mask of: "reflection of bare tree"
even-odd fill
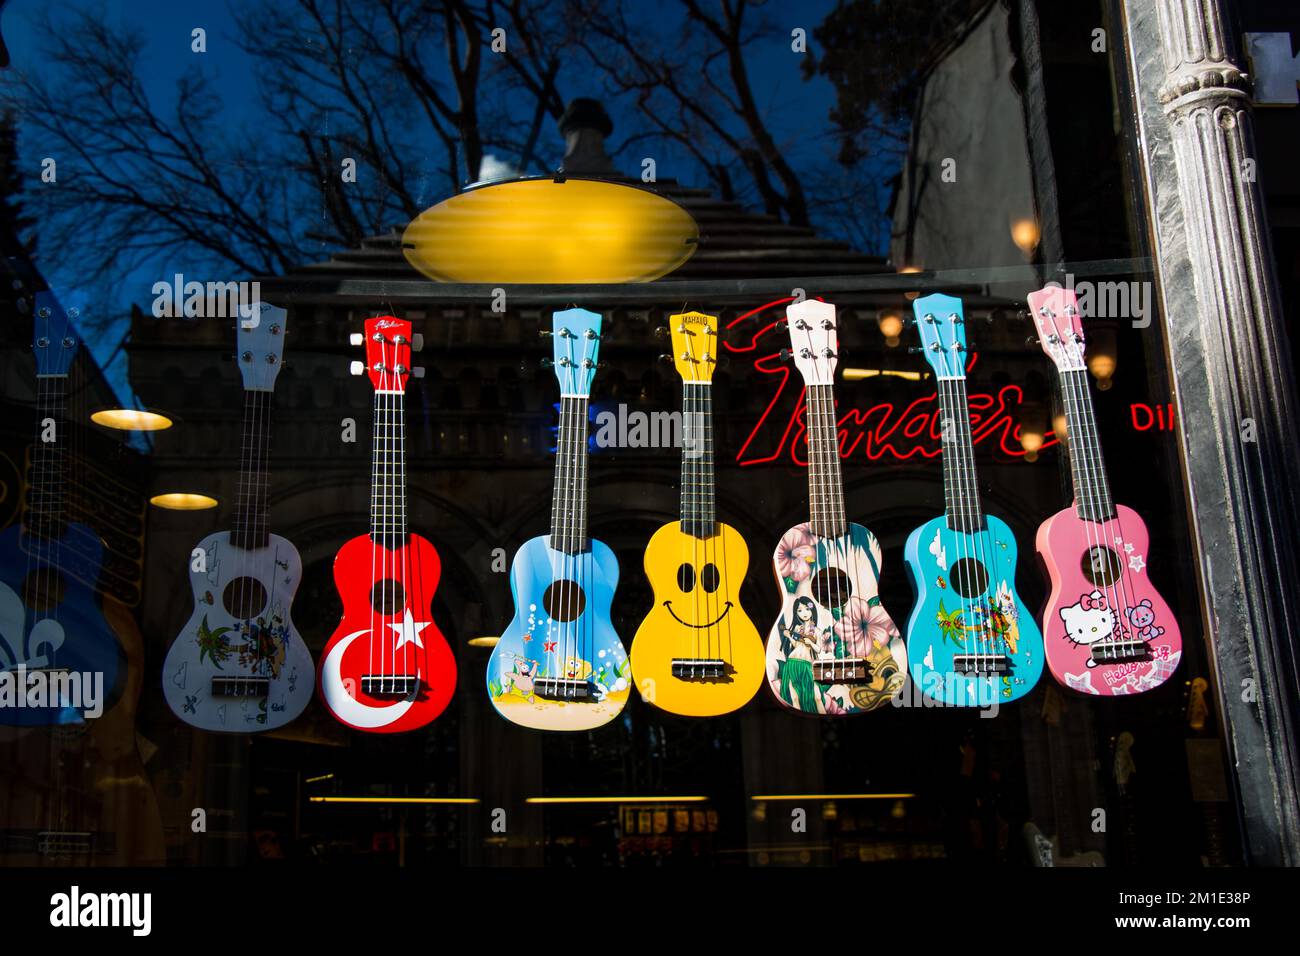
[[[630,22],[623,7],[612,7],[597,0],[585,0],[582,4],[589,30],[577,41],[619,94],[631,94],[639,113],[658,137],[676,144],[701,164],[724,199],[736,198],[732,169],[738,161],[749,177],[766,212],[798,225],[808,224],[808,206],[800,177],[786,160],[756,102],[745,55],[747,47],[765,31],[761,24],[746,24],[746,13],[757,4],[747,0],[720,0],[714,13],[696,0],[678,0],[688,28],[671,43],[646,42],[645,24]]]
[[[27,149],[59,161],[58,188],[29,189],[29,211],[41,219],[48,249],[75,249],[83,281],[102,281],[163,259],[245,275],[275,273],[394,226],[481,175],[489,158],[520,173],[549,171],[561,151],[555,124],[573,90],[604,81],[631,135],[626,142],[659,137],[694,159],[724,199],[753,199],[769,213],[793,225],[836,216],[837,230],[870,247],[870,235],[854,233],[884,210],[878,182],[850,166],[807,168],[788,159],[778,126],[754,92],[755,41],[786,32],[757,22],[757,0],[673,0],[673,7],[650,13],[634,4],[583,0],[241,0],[234,40],[251,59],[261,115],[248,129],[232,129],[219,86],[200,58],[178,82],[175,103],[164,110],[149,100],[144,81],[144,33],[98,14],[68,10],[47,22],[41,72],[15,78],[3,95],[18,119]],[[505,30],[506,53],[490,50],[496,29]],[[344,160],[355,161],[355,182],[343,178]]]

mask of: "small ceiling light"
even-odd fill
[[[876,377],[893,377],[911,381],[920,381],[929,377],[929,373],[911,370],[877,369],[853,368],[843,368],[842,377],[847,381],[858,381]]]
[[[174,492],[156,495],[150,498],[150,504],[163,509],[185,511],[210,509],[216,507],[218,503],[217,499],[203,494],[195,493]]]
[[[405,229],[401,247],[408,262],[427,277],[442,282],[509,284],[609,284],[652,281],[677,269],[695,252],[700,227],[685,209],[662,195],[636,186],[596,179],[538,177],[496,182],[470,188],[419,214]]]
[[[1032,258],[1041,238],[1041,229],[1034,218],[1022,218],[1013,221],[1010,225],[1010,232],[1012,240],[1026,258]]]
[[[897,270],[899,274],[916,274],[924,271],[919,265],[909,264],[901,267]],[[903,294],[910,301],[914,300],[920,296],[920,291],[910,291]]]
[[[94,412],[91,416],[92,422],[101,426],[118,430],[150,432],[168,429],[174,424],[172,419],[160,413],[144,410],[125,408],[109,408]]]
[[[1024,459],[1029,462],[1036,461],[1045,439],[1046,409],[1040,402],[1028,401],[1022,404],[1020,412],[1020,441],[1025,453]]]
[[[888,347],[897,347],[900,342],[900,336],[904,326],[902,317],[896,310],[882,310],[878,317],[878,325]]]
[[[1105,391],[1112,387],[1117,364],[1116,336],[1114,328],[1103,326],[1097,326],[1089,330],[1086,351],[1087,367],[1096,380],[1098,390]]]
[[[468,644],[473,647],[486,648],[494,648],[499,642],[500,638],[496,636],[482,636],[469,639]]]

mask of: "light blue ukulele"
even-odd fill
[[[511,722],[534,729],[575,731],[596,728],[614,719],[628,702],[631,664],[611,621],[610,610],[619,575],[616,558],[608,546],[587,536],[587,440],[588,400],[599,353],[601,315],[576,308],[554,314],[552,335],[554,344],[553,368],[562,389],[550,534],[531,539],[518,550],[511,567],[511,588],[516,614],[492,652],[487,671],[488,692],[496,711]]]
[[[982,511],[976,474],[965,378],[966,334],[961,300],[935,293],[912,303],[924,354],[936,377],[944,475],[945,513],[914,530],[906,542],[904,555],[915,596],[907,634],[912,681],[926,696],[950,706],[988,707],[1021,698],[1035,686],[1043,669],[1044,651],[1041,633],[1016,591],[1017,544],[1006,522]]]

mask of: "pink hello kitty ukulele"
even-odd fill
[[[1178,624],[1147,576],[1148,531],[1141,517],[1130,508],[1113,504],[1105,472],[1089,388],[1084,342],[1074,291],[1050,286],[1027,296],[1042,348],[1057,367],[1067,421],[1068,446],[1075,497],[1074,504],[1045,521],[1037,532],[1036,548],[1049,573],[1051,591],[1042,622],[1048,668],[1059,683],[1082,693],[1108,696],[1140,693],[1162,685],[1178,667],[1182,647]]]

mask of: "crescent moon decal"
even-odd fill
[[[337,643],[322,663],[322,691],[330,708],[340,721],[359,729],[369,729],[387,726],[401,718],[412,705],[410,700],[383,707],[370,707],[357,701],[344,687],[340,671],[343,654],[355,639],[370,632],[363,629],[346,636]]]

